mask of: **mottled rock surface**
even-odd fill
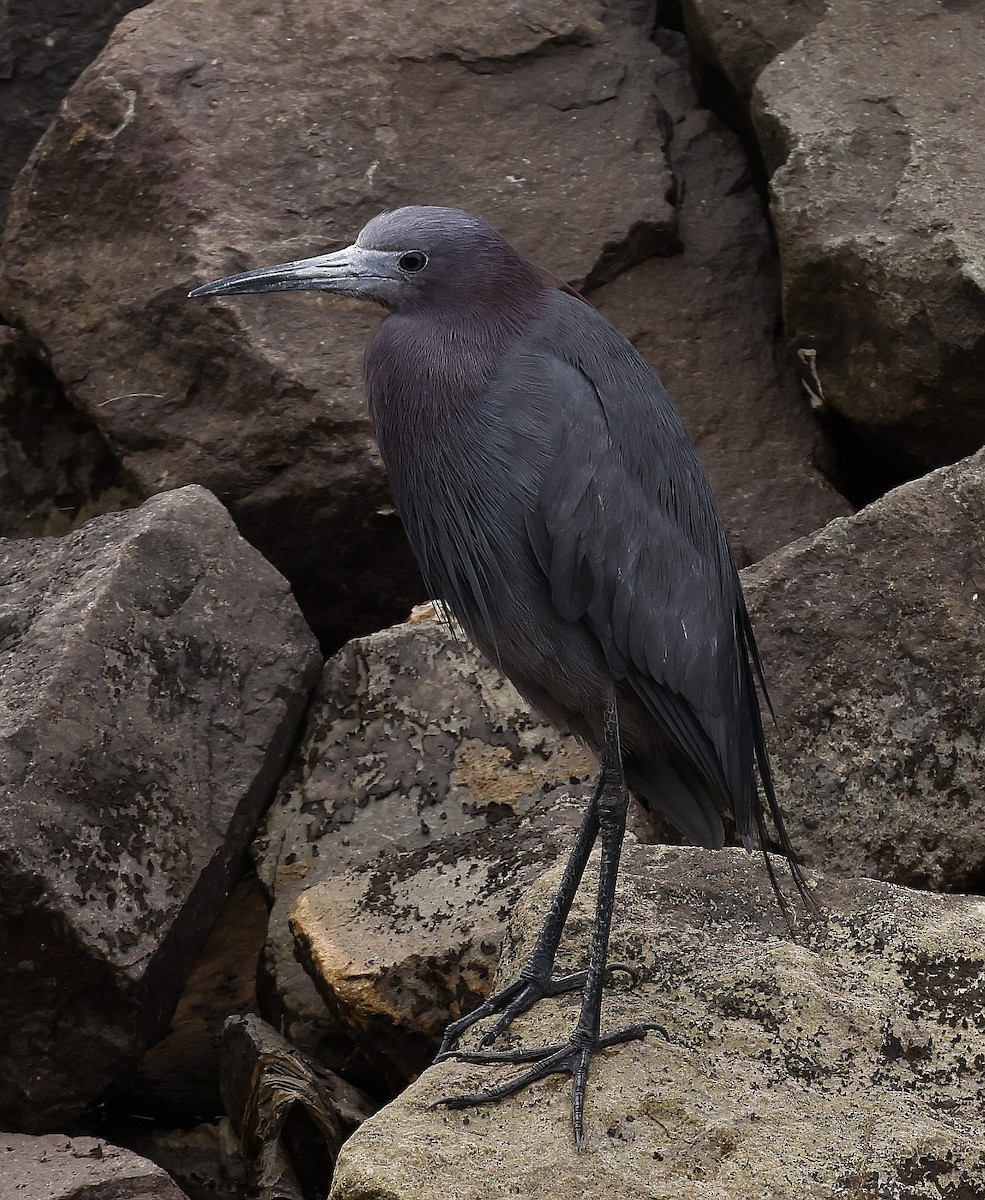
[[[17,1134],[0,1134],[0,1197],[4,1200],[187,1200],[186,1195],[160,1167],[130,1151],[97,1138],[56,1135],[33,1137]]]
[[[586,803],[556,786],[530,812],[509,814],[482,830],[441,838],[422,850],[390,854],[306,889],[295,904],[290,920],[299,955],[325,1001],[329,1013],[352,1040],[380,1080],[385,1096],[417,1076],[433,1060],[446,1025],[476,1007],[490,992],[507,919],[531,882],[558,858],[565,858]],[[545,777],[543,790],[554,782]]]
[[[535,846],[544,851],[544,822],[564,810],[562,821],[568,827],[590,793],[596,766],[591,755],[572,739],[564,739],[532,715],[511,685],[461,638],[434,619],[405,624],[350,643],[328,663],[293,768],[267,816],[254,848],[258,875],[274,901],[259,988],[266,1015],[300,1047],[328,1064],[362,1062],[379,1087],[380,1039],[418,1043],[414,1070],[422,1066],[420,999],[425,996],[426,1038],[434,1039],[439,1004],[460,1005],[489,987],[503,926],[502,903],[495,902],[478,939],[472,929],[480,914],[457,909],[455,878],[470,856],[481,855],[485,865],[473,871],[473,882],[488,887],[490,857],[506,856],[499,870],[529,879],[534,871],[520,833],[538,812]],[[358,1015],[329,1010],[296,960],[287,918],[302,891],[325,882],[324,902],[341,905],[339,919],[330,923],[336,947],[359,960],[378,952],[385,956],[361,979],[357,970],[349,984],[365,1001]],[[426,955],[385,897],[400,888],[419,888],[429,924],[439,923],[442,940]],[[375,1020],[369,1060],[351,1044],[349,1029],[364,1035]],[[403,969],[403,1004],[392,983]],[[389,980],[386,991],[372,987],[373,975]],[[401,1034],[393,1028],[403,1020],[414,1031]],[[317,926],[318,901],[312,901],[312,924]]]
[[[685,0],[689,28],[707,56],[747,102],[769,175],[774,219],[783,265],[784,313],[789,341],[806,356],[805,373],[817,398],[851,419],[869,440],[913,468],[939,466],[977,450],[985,440],[985,408],[981,403],[981,380],[985,371],[985,163],[979,149],[985,136],[985,97],[981,85],[981,46],[985,31],[985,12],[979,4],[910,0],[887,5],[875,0],[800,0],[781,6],[770,0],[747,0],[725,6],[717,0]]]
[[[838,874],[864,874],[937,890],[979,891],[985,870],[985,538],[985,456],[985,452],[896,489],[851,518],[838,520],[742,574],[783,736],[773,753],[778,789],[794,845],[810,865]]]
[[[0,717],[0,961],[10,965],[0,1003],[0,1119],[19,1128],[49,1128],[68,1119],[134,1066],[145,1047],[162,1033],[282,769],[320,660],[285,580],[240,537],[223,507],[201,488],[187,488],[157,496],[134,512],[99,517],[66,538],[0,542],[2,659]]]
[[[397,1101],[366,1122],[342,1150],[331,1200],[396,1200],[409,1195],[476,1200],[510,1196],[630,1197],[651,1200],[761,1200],[765,1195],[923,1200],[980,1195],[985,1168],[981,1134],[985,1088],[981,1066],[985,1053],[985,901],[975,897],[939,897],[871,881],[822,881],[818,890],[829,921],[791,937],[778,913],[761,861],[736,849],[719,852],[631,845],[627,848],[613,928],[612,955],[637,966],[643,977],[638,987],[608,991],[603,1014],[604,1029],[649,1020],[661,1029],[595,1058],[588,1085],[585,1151],[572,1146],[569,1080],[555,1076],[495,1106],[453,1112],[429,1107],[435,1101],[507,1076],[517,1068],[450,1064],[430,1069]],[[542,877],[512,916],[510,946],[498,982],[510,981],[544,916],[558,880],[556,870]],[[514,1039],[525,1047],[556,1042],[566,1036],[578,1012],[571,998],[542,1003],[514,1025]],[[586,879],[560,967],[571,970],[582,963],[590,916],[591,880]]]

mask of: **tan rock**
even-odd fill
[[[497,1105],[451,1112],[430,1105],[509,1075],[516,1067],[445,1064],[427,1071],[400,1099],[367,1121],[342,1150],[331,1200],[393,1200],[407,1195],[477,1200],[511,1196],[625,1197],[652,1200],[761,1200],[765,1196],[924,1198],[978,1194],[985,1176],[983,1141],[985,1034],[985,901],[975,897],[939,897],[870,881],[820,881],[818,891],[829,921],[792,937],[781,919],[760,861],[743,852],[628,846],[613,929],[612,954],[639,967],[644,979],[637,987],[609,990],[602,1018],[604,1029],[647,1020],[662,1030],[597,1056],[588,1085],[585,1151],[575,1152],[571,1133],[570,1086],[565,1078],[548,1079]],[[514,913],[500,984],[511,979],[558,883],[556,870],[541,877]],[[528,1047],[562,1039],[577,1016],[574,999],[543,1002],[513,1027],[516,1041]],[[590,908],[578,900],[563,968],[581,964]]]

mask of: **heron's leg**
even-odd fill
[[[600,781],[595,798],[599,834],[602,846],[597,903],[579,1017],[568,1043],[530,1051],[464,1054],[460,1055],[465,1061],[488,1062],[534,1062],[533,1066],[513,1080],[482,1092],[441,1101],[442,1106],[458,1108],[499,1100],[548,1075],[566,1071],[572,1074],[572,1112],[575,1141],[580,1144],[583,1136],[584,1102],[591,1056],[598,1048],[642,1037],[654,1026],[636,1025],[602,1036],[600,1030],[602,993],[607,969],[607,954],[621,850],[626,824],[629,796],[624,777],[619,743],[617,711],[614,696],[606,706],[605,733]]]
[[[600,773],[577,834],[551,907],[529,958],[516,979],[511,984],[490,996],[474,1010],[452,1023],[446,1028],[436,1061],[449,1057],[461,1057],[463,1053],[452,1049],[454,1043],[464,1031],[485,1018],[499,1014],[499,1018],[481,1039],[480,1046],[488,1046],[519,1015],[527,1011],[543,997],[557,995],[583,987],[588,973],[583,970],[552,979],[552,971],[562,934],[589,857],[599,833],[599,802],[605,783],[604,766]],[[622,964],[612,964],[606,971],[622,970],[633,976],[631,969]]]

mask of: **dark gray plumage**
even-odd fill
[[[599,753],[602,769],[555,906],[519,981],[449,1028],[442,1051],[475,1061],[533,1063],[518,1079],[451,1104],[497,1099],[555,1070],[572,1071],[575,1139],[582,1140],[585,1081],[593,1049],[645,1034],[639,1026],[601,1037],[599,1019],[609,927],[629,786],[695,843],[716,849],[724,844],[727,818],[747,845],[767,845],[759,780],[782,847],[789,850],[769,772],[755,683],[760,663],[726,536],[691,440],[662,386],[629,341],[587,303],[531,266],[483,221],[453,208],[407,207],[374,218],[346,251],[229,277],[191,295],[225,295],[266,290],[318,289],[374,300],[391,310],[366,347],[365,370],[371,416],[400,514],[428,586],[528,700],[559,727],[583,736]],[[583,984],[583,1010],[569,1044],[521,1054],[454,1051],[457,1036],[479,1017],[498,1015],[483,1047],[540,997]],[[560,982],[551,977],[558,941],[592,844],[601,836],[603,856],[597,919],[587,971]]]

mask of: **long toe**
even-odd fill
[[[445,1030],[440,1048],[434,1060],[437,1063],[455,1055],[454,1045],[462,1033],[481,1021],[494,1016],[499,1017],[480,1040],[480,1047],[489,1046],[510,1026],[517,1017],[529,1011],[544,997],[553,997],[580,990],[584,987],[587,977],[585,969],[554,978],[523,974],[512,984],[491,996],[469,1014],[451,1023]],[[624,963],[611,963],[606,967],[605,982],[610,984],[617,973],[627,975],[631,984],[639,983],[639,975],[635,969]]]
[[[476,1064],[533,1064],[514,1078],[497,1085],[469,1094],[444,1098],[434,1103],[431,1108],[461,1109],[499,1101],[517,1093],[531,1084],[554,1074],[568,1073],[572,1075],[572,1118],[576,1143],[580,1143],[583,1135],[585,1093],[591,1060],[595,1051],[628,1041],[640,1039],[657,1026],[639,1024],[598,1036],[576,1029],[569,1042],[527,1050],[487,1051],[452,1051],[443,1057]]]

